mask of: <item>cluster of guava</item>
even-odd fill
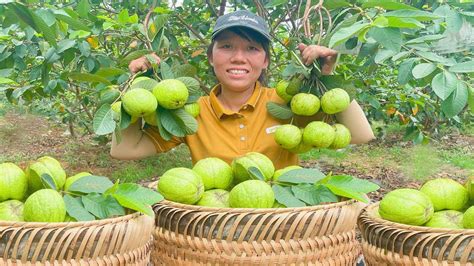
[[[167,171],[160,177],[157,185],[157,189],[164,198],[168,200],[180,203],[211,207],[226,208],[275,208],[286,207],[275,200],[275,195],[270,183],[286,172],[301,167],[297,166],[291,166],[275,171],[275,168],[271,160],[263,154],[256,152],[250,152],[242,156],[234,159],[230,165],[221,159],[213,157],[203,159],[197,162],[192,169],[184,168],[174,168]],[[263,180],[255,179],[249,172],[250,167],[255,167],[263,176]]]
[[[474,177],[470,177],[466,182],[465,187],[456,181],[448,178],[440,178],[427,181],[419,190],[406,188],[398,189],[391,191],[381,200],[378,212],[382,218],[394,222],[412,225],[419,225],[438,228],[469,229],[474,229]]]
[[[48,156],[44,156],[29,164],[25,171],[13,163],[8,162],[0,164],[0,220],[9,221],[44,222],[65,222],[74,221],[74,219],[66,214],[66,205],[59,191],[67,191],[72,183],[85,176],[90,176],[91,174],[83,172],[77,174],[66,178],[66,173],[59,162],[55,159]],[[46,189],[42,182],[41,176],[46,174],[49,175],[53,181],[57,190],[50,189]]]
[[[109,87],[102,91],[103,96],[100,98],[106,97],[111,98],[110,95],[112,95],[112,103],[111,108],[114,112],[114,120],[120,120],[122,106],[126,113],[131,116],[131,122],[134,123],[140,116],[147,123],[156,127],[157,123],[156,114],[158,106],[172,110],[182,108],[194,117],[197,117],[200,111],[198,102],[187,103],[189,95],[188,89],[184,83],[177,79],[165,79],[159,82],[153,79],[146,77],[139,77],[134,79],[129,88],[122,96],[117,88]]]
[[[323,148],[340,149],[345,147],[350,144],[351,138],[351,134],[348,128],[341,124],[330,125],[321,121],[314,121],[307,124],[305,128],[300,128],[294,125],[289,124],[283,125],[277,128],[274,136],[275,140],[281,147],[294,153],[303,153],[308,151],[313,148]],[[291,88],[292,82],[280,81],[276,87],[277,94],[286,102],[290,104],[291,110],[295,115],[304,116],[314,116],[320,109],[327,114],[337,114],[347,109],[350,103],[350,98],[348,94],[345,90],[338,88],[331,89],[323,94],[320,100],[316,95],[309,93],[303,93]],[[297,93],[293,95],[288,93],[295,90]]]

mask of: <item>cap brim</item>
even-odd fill
[[[241,24],[242,23],[232,23],[234,24],[229,24],[216,30],[212,33],[211,38],[213,39],[221,32],[227,29],[234,27],[241,27],[249,29],[254,31],[258,33],[268,40],[268,41],[272,41],[272,37],[267,33],[265,32],[250,26]]]

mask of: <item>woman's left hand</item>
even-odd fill
[[[321,72],[323,75],[327,75],[331,74],[335,65],[337,57],[337,51],[323,46],[315,45],[306,45],[301,43],[297,46],[300,51],[303,61],[304,65],[309,65],[313,63],[315,59],[321,58],[323,62]]]

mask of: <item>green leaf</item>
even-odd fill
[[[432,80],[432,88],[436,95],[443,100],[446,100],[451,93],[456,89],[458,81],[456,76],[452,73],[447,71],[442,72],[444,73],[438,73]]]
[[[445,35],[437,34],[435,35],[428,35],[420,37],[413,39],[410,40],[406,42],[406,44],[410,44],[421,43],[428,41],[434,41],[439,40],[445,38]]]
[[[292,192],[290,188],[286,188],[278,185],[273,185],[272,188],[274,192],[276,201],[288,207],[304,207],[307,205],[306,204],[295,197]]]
[[[332,48],[338,45],[343,43],[351,37],[356,35],[362,31],[371,26],[367,23],[360,23],[358,22],[349,27],[343,28],[335,32],[332,36],[329,42],[329,48]]]
[[[122,9],[117,16],[117,20],[119,24],[125,25],[129,21],[129,17],[128,10],[126,9]]]
[[[63,14],[55,14],[55,17],[60,20],[63,21],[72,27],[73,29],[87,31],[87,32],[91,32],[91,29],[87,26],[86,26],[85,22],[82,21],[78,19],[75,19],[69,16],[67,16]],[[62,46],[57,46],[60,47]]]
[[[152,51],[145,49],[141,50],[134,51],[130,53],[123,58],[117,61],[120,62],[121,67],[122,66],[128,66],[129,63],[133,60],[141,57],[148,54],[152,53]]]
[[[113,118],[113,111],[110,104],[103,104],[95,114],[94,116],[93,123],[93,127],[95,134],[100,135],[105,135],[114,132],[115,126],[116,126],[115,122]]]
[[[160,65],[161,66],[160,71],[162,79],[173,79],[174,77],[174,75],[172,71],[170,66],[165,62],[161,62]]]
[[[424,11],[418,10],[395,10],[397,11],[393,11],[385,13],[384,16],[389,17],[390,17],[412,18],[421,21],[427,21],[437,19],[441,18],[440,17],[432,13]]]
[[[128,127],[131,123],[131,117],[125,110],[123,106],[124,105],[121,105],[120,118],[120,129],[122,130],[128,128]],[[113,117],[113,114],[112,115]]]
[[[197,69],[193,66],[189,64],[184,64],[180,65],[177,65],[172,68],[172,72],[173,72],[175,77],[192,77],[196,75],[197,73]]]
[[[162,195],[155,191],[147,188],[142,187],[139,185],[131,183],[125,183],[123,184],[119,184],[117,187],[113,189],[113,193],[110,195],[113,197],[124,207],[128,208],[132,210],[138,211],[147,215],[152,216],[155,214],[150,206],[161,201],[164,199]]]
[[[382,28],[374,27],[370,29],[369,33],[372,38],[373,38],[378,42],[384,47],[390,50],[397,52],[399,52],[401,48],[402,42],[402,35],[400,29],[396,28]]]
[[[303,169],[297,169],[291,170],[281,175],[278,179],[278,181],[296,184],[306,183],[309,184],[313,184],[326,177],[324,176],[327,176],[317,169],[313,168],[311,169],[305,168]]]
[[[91,175],[89,176],[85,176],[72,183],[70,187],[69,186],[69,191],[85,193],[90,193],[94,192],[98,193],[102,193],[109,189],[113,184],[107,177]]]
[[[398,71],[398,82],[402,85],[406,84],[413,78],[412,73],[413,66],[414,64],[417,60],[416,58],[407,58],[409,59],[405,59],[400,65]]]
[[[391,50],[386,49],[382,49],[378,51],[374,59],[375,63],[380,64],[384,62],[387,59],[395,55],[398,52]]]
[[[96,193],[91,193],[86,195],[82,196],[82,202],[86,210],[91,213],[95,216],[100,219],[104,219],[116,216],[120,216],[125,215],[125,209],[118,203],[116,199],[109,195],[103,195]]]
[[[194,94],[201,93],[199,81],[194,78],[190,77],[179,77],[175,79],[182,81],[186,86],[190,94]]]
[[[422,63],[415,66],[412,71],[412,74],[415,79],[420,79],[425,77],[431,74],[437,68],[435,64],[427,63]]]
[[[0,84],[11,84],[11,83],[15,84],[16,82],[13,80],[7,78],[1,77],[0,78]]]
[[[105,68],[101,68],[94,74],[105,78],[124,74],[128,73],[127,72],[121,69],[113,67],[103,67]]]
[[[54,27],[49,27],[41,17],[32,12],[30,12],[33,19],[40,33],[42,33],[44,38],[47,42],[53,46],[57,47],[56,38],[56,31],[54,25],[52,26]]]
[[[461,15],[454,9],[450,9],[445,19],[447,28],[447,31],[455,33],[458,33],[461,28],[463,23],[463,19]]]
[[[389,17],[380,16],[376,18],[372,24],[379,27],[386,27],[403,28],[416,29],[421,28],[425,28],[425,25],[417,20],[412,18]]]
[[[58,46],[56,50],[56,53],[59,54],[75,46],[76,45],[76,41],[71,39],[62,39],[58,44]]]
[[[432,61],[441,63],[445,65],[450,66],[454,65],[456,63],[453,58],[447,58],[443,57],[431,52],[418,51],[416,54],[424,58],[428,59]]]
[[[469,73],[474,72],[474,61],[466,61],[468,62],[464,62],[455,64],[449,68],[449,71],[456,73]]]
[[[468,90],[466,85],[461,81],[457,81],[456,89],[451,93],[447,99],[442,102],[441,107],[442,111],[445,113],[448,118],[452,118],[458,114],[463,110],[466,105],[468,101]]]
[[[87,18],[88,15],[90,11],[90,5],[88,0],[80,0],[78,4],[77,5],[77,11],[80,16],[80,17]]]
[[[339,8],[344,7],[350,7],[351,5],[352,4],[348,2],[343,0],[333,0],[331,1],[324,1],[323,4],[325,8],[330,9],[330,10]]]
[[[269,114],[278,119],[285,120],[289,119],[293,117],[293,114],[291,110],[288,106],[274,102],[267,102],[266,106]]]
[[[364,8],[377,7],[381,7],[387,10],[397,10],[402,9],[413,10],[417,10],[416,8],[396,1],[384,0],[383,1],[377,0],[370,0],[362,4],[363,9]]]
[[[71,196],[66,194],[63,197],[66,207],[67,214],[72,217],[78,221],[90,221],[95,220],[95,217],[85,209],[83,204],[82,203],[81,199],[74,197]]]
[[[368,201],[364,194],[378,190],[380,187],[376,184],[369,181],[363,179],[359,179],[348,175],[334,175],[336,176],[331,176],[327,183],[322,184],[331,190],[336,195],[349,198],[354,199],[367,203]]]
[[[468,104],[471,114],[474,114],[474,88],[469,86],[467,89],[468,89]]]
[[[87,82],[91,82],[91,83],[95,82],[102,83],[107,85],[111,85],[111,82],[103,77],[100,76],[95,74],[78,72],[71,72],[68,74],[68,78],[69,78],[76,81]]]
[[[303,185],[293,186],[291,188],[295,196],[295,197],[312,206],[321,204],[322,203],[330,203],[339,201],[338,197],[327,188],[321,185],[301,184]]]
[[[287,3],[287,0],[272,0],[266,4],[265,7],[266,8],[270,8],[285,4]]]
[[[21,96],[27,91],[34,86],[30,85],[26,85],[28,86],[19,87],[21,88],[16,88],[14,89],[12,94],[13,98],[17,99]]]
[[[247,171],[249,175],[253,179],[264,181],[265,181],[265,178],[263,174],[257,167],[252,166],[248,168]]]
[[[58,189],[54,180],[51,175],[48,174],[48,173],[44,173],[40,175],[41,181],[43,185],[45,188],[49,188],[55,190],[57,190]]]
[[[186,136],[186,132],[184,128],[182,128],[181,123],[178,122],[174,116],[172,111],[167,109],[158,107],[159,108],[158,112],[160,116],[160,123],[166,131],[173,135],[177,137],[182,137]],[[161,130],[160,133],[161,135]]]
[[[184,131],[186,135],[191,135],[197,132],[198,128],[198,124],[196,119],[190,114],[183,109],[185,108],[180,108],[171,111],[175,119],[178,124]]]
[[[156,37],[158,33],[163,32],[161,30],[169,20],[169,15],[167,14],[156,15],[154,22],[151,25],[150,23],[150,27],[153,25],[154,29],[154,32],[150,31],[149,32],[150,38],[152,41],[155,40]]]

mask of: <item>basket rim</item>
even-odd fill
[[[88,221],[66,222],[33,222],[11,221],[0,221],[0,227],[5,226],[17,226],[27,228],[36,228],[40,227],[45,228],[71,228],[87,226],[99,226],[107,224],[114,224],[119,223],[123,221],[131,220],[140,216],[144,216],[146,215],[139,212],[135,212],[133,213],[117,217],[109,218],[98,220]]]
[[[394,227],[399,229],[403,229],[412,231],[416,231],[428,233],[455,233],[470,234],[474,235],[474,229],[465,229],[443,228],[439,228],[420,226],[410,225],[398,223],[390,221],[371,215],[375,208],[378,208],[380,202],[376,202],[367,206],[362,210],[360,214],[359,219],[364,217],[364,216],[368,218],[377,223],[390,227]]]
[[[175,208],[195,211],[208,212],[214,212],[237,213],[274,213],[276,214],[281,213],[285,213],[299,211],[312,211],[330,209],[343,206],[357,204],[357,203],[366,204],[353,199],[335,203],[331,203],[320,205],[300,207],[286,208],[226,208],[212,207],[192,205],[184,204],[170,201],[166,200],[163,200],[153,205],[153,209],[160,205],[164,205]]]

